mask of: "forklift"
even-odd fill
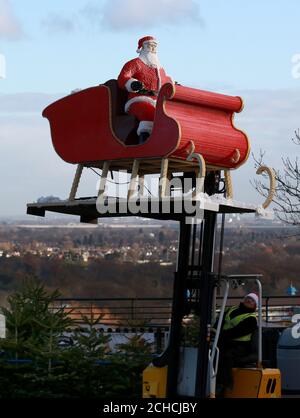
[[[280,373],[279,369],[264,368],[262,360],[262,294],[261,275],[222,275],[222,254],[225,220],[225,214],[235,212],[247,212],[244,208],[234,208],[220,204],[220,212],[205,210],[203,221],[199,224],[187,224],[183,218],[180,222],[180,233],[177,265],[174,282],[171,324],[167,349],[159,356],[154,358],[152,362],[143,372],[143,398],[216,398],[216,380],[218,372],[219,349],[218,342],[230,287],[235,289],[249,281],[256,284],[258,288],[259,303],[258,308],[258,330],[254,344],[256,348],[254,355],[250,356],[241,367],[237,367],[232,370],[234,383],[231,390],[227,389],[224,396],[230,398],[281,398],[281,388]],[[192,311],[197,314],[200,320],[198,336],[196,347],[190,347],[182,345],[182,329],[186,314]],[[218,172],[211,172],[205,178],[205,191],[209,194],[223,193],[224,189],[219,191],[220,177]],[[222,216],[220,239],[219,263],[217,272],[213,271],[214,262],[217,220],[218,215]],[[216,319],[216,295],[224,287],[215,335],[211,332]]]

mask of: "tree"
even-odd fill
[[[300,226],[300,170],[298,158],[296,156],[294,160],[288,157],[282,158],[283,170],[275,170],[275,176],[277,185],[274,200],[275,208],[274,210],[278,218],[285,223],[297,226]],[[254,186],[256,189],[262,196],[267,197],[269,189],[262,181],[255,181]],[[254,157],[256,168],[262,165],[265,165],[263,161],[265,153],[261,151],[258,158]],[[300,146],[300,132],[298,128],[298,131],[295,131],[295,136],[292,140],[296,146]],[[297,150],[294,154],[297,155]]]
[[[102,316],[81,317],[85,327],[79,327],[69,316],[71,310],[55,306],[55,301],[60,295],[58,291],[48,292],[40,282],[35,279],[26,279],[19,290],[8,297],[8,307],[1,309],[6,317],[8,332],[7,338],[0,341],[0,398],[95,398],[124,396],[135,397],[140,397],[142,390],[141,374],[143,369],[151,362],[151,344],[146,342],[140,335],[133,336],[126,344],[120,345],[118,353],[111,353],[109,344],[110,337],[99,330]],[[62,347],[60,342],[63,335],[66,339],[69,334],[73,343]]]
[[[0,362],[0,391],[2,397],[53,397],[53,388],[70,378],[60,370],[61,350],[59,346],[59,339],[73,322],[64,308],[54,308],[54,302],[60,295],[59,291],[48,292],[43,285],[36,278],[29,278],[23,282],[19,290],[8,297],[8,308],[0,308],[6,319],[8,336],[0,344],[2,355]]]
[[[34,352],[36,356],[44,350],[51,354],[55,344],[63,331],[72,324],[72,322],[63,308],[51,309],[51,307],[60,294],[57,290],[51,292],[47,292],[43,284],[34,278],[31,278],[24,281],[20,289],[7,298],[8,308],[1,308],[2,313],[5,315],[8,335],[8,343],[10,350],[14,351],[14,356],[16,360],[21,356],[25,356]],[[51,370],[51,364],[48,369]]]
[[[94,244],[94,238],[92,234],[90,234],[88,238],[88,244],[89,246],[93,246]]]
[[[142,372],[152,360],[153,344],[145,340],[142,334],[136,334],[128,338],[126,343],[118,344],[118,351],[113,359],[115,367],[117,366],[123,379],[119,379],[118,391],[125,395],[140,396],[142,384]]]
[[[111,362],[109,358],[109,348],[108,344],[110,340],[110,336],[106,335],[98,331],[103,315],[95,315],[92,313],[91,317],[82,316],[82,321],[84,326],[73,329],[72,338],[74,343],[72,347],[66,347],[63,351],[62,359],[64,360],[64,370],[67,375],[72,376],[72,397],[81,398],[94,398],[105,397],[107,392],[113,391],[112,388],[114,386],[113,371],[111,371]]]
[[[158,240],[159,238],[159,243],[162,244],[165,242],[165,235],[164,231],[160,231],[159,233]]]

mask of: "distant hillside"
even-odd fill
[[[102,227],[94,228],[52,228],[44,229],[18,228],[14,226],[0,226],[0,297],[2,301],[27,276],[36,276],[50,288],[59,288],[65,297],[171,297],[172,287],[177,255],[178,229],[161,227],[117,228]],[[264,294],[277,295],[285,294],[291,281],[300,290],[300,239],[290,231],[281,227],[267,228],[227,228],[224,239],[223,254],[223,273],[263,273]],[[217,235],[215,261],[217,270],[219,245]]]

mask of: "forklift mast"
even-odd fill
[[[206,396],[206,384],[208,376],[208,361],[210,338],[210,330],[212,319],[212,312],[214,293],[214,285],[215,279],[213,275],[214,248],[217,216],[216,212],[204,211],[204,218],[201,224],[194,224],[186,223],[184,218],[180,222],[180,230],[177,269],[174,282],[173,295],[172,318],[168,346],[165,361],[157,361],[153,364],[168,365],[167,386],[167,397],[173,397],[177,395],[177,387],[180,357],[180,348],[182,321],[187,309],[193,308],[201,319],[201,326],[199,330],[199,342],[198,346],[195,396],[201,398]],[[219,192],[220,172],[211,172],[206,176],[205,185],[205,193],[211,195]],[[195,247],[198,242],[198,248]]]

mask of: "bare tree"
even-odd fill
[[[278,170],[275,170],[276,184],[277,182],[276,192],[273,201],[275,205],[274,211],[279,219],[287,224],[300,226],[300,171],[297,149],[294,155],[296,155],[295,159],[286,158],[282,158],[283,167],[282,171]],[[262,196],[266,197],[268,194],[268,186],[261,181],[254,180],[253,184],[255,188]],[[258,158],[254,157],[256,169],[261,165],[265,165],[263,161],[266,152],[260,151],[260,154]],[[300,146],[300,132],[299,129],[295,131],[295,135],[292,140],[296,146]]]

